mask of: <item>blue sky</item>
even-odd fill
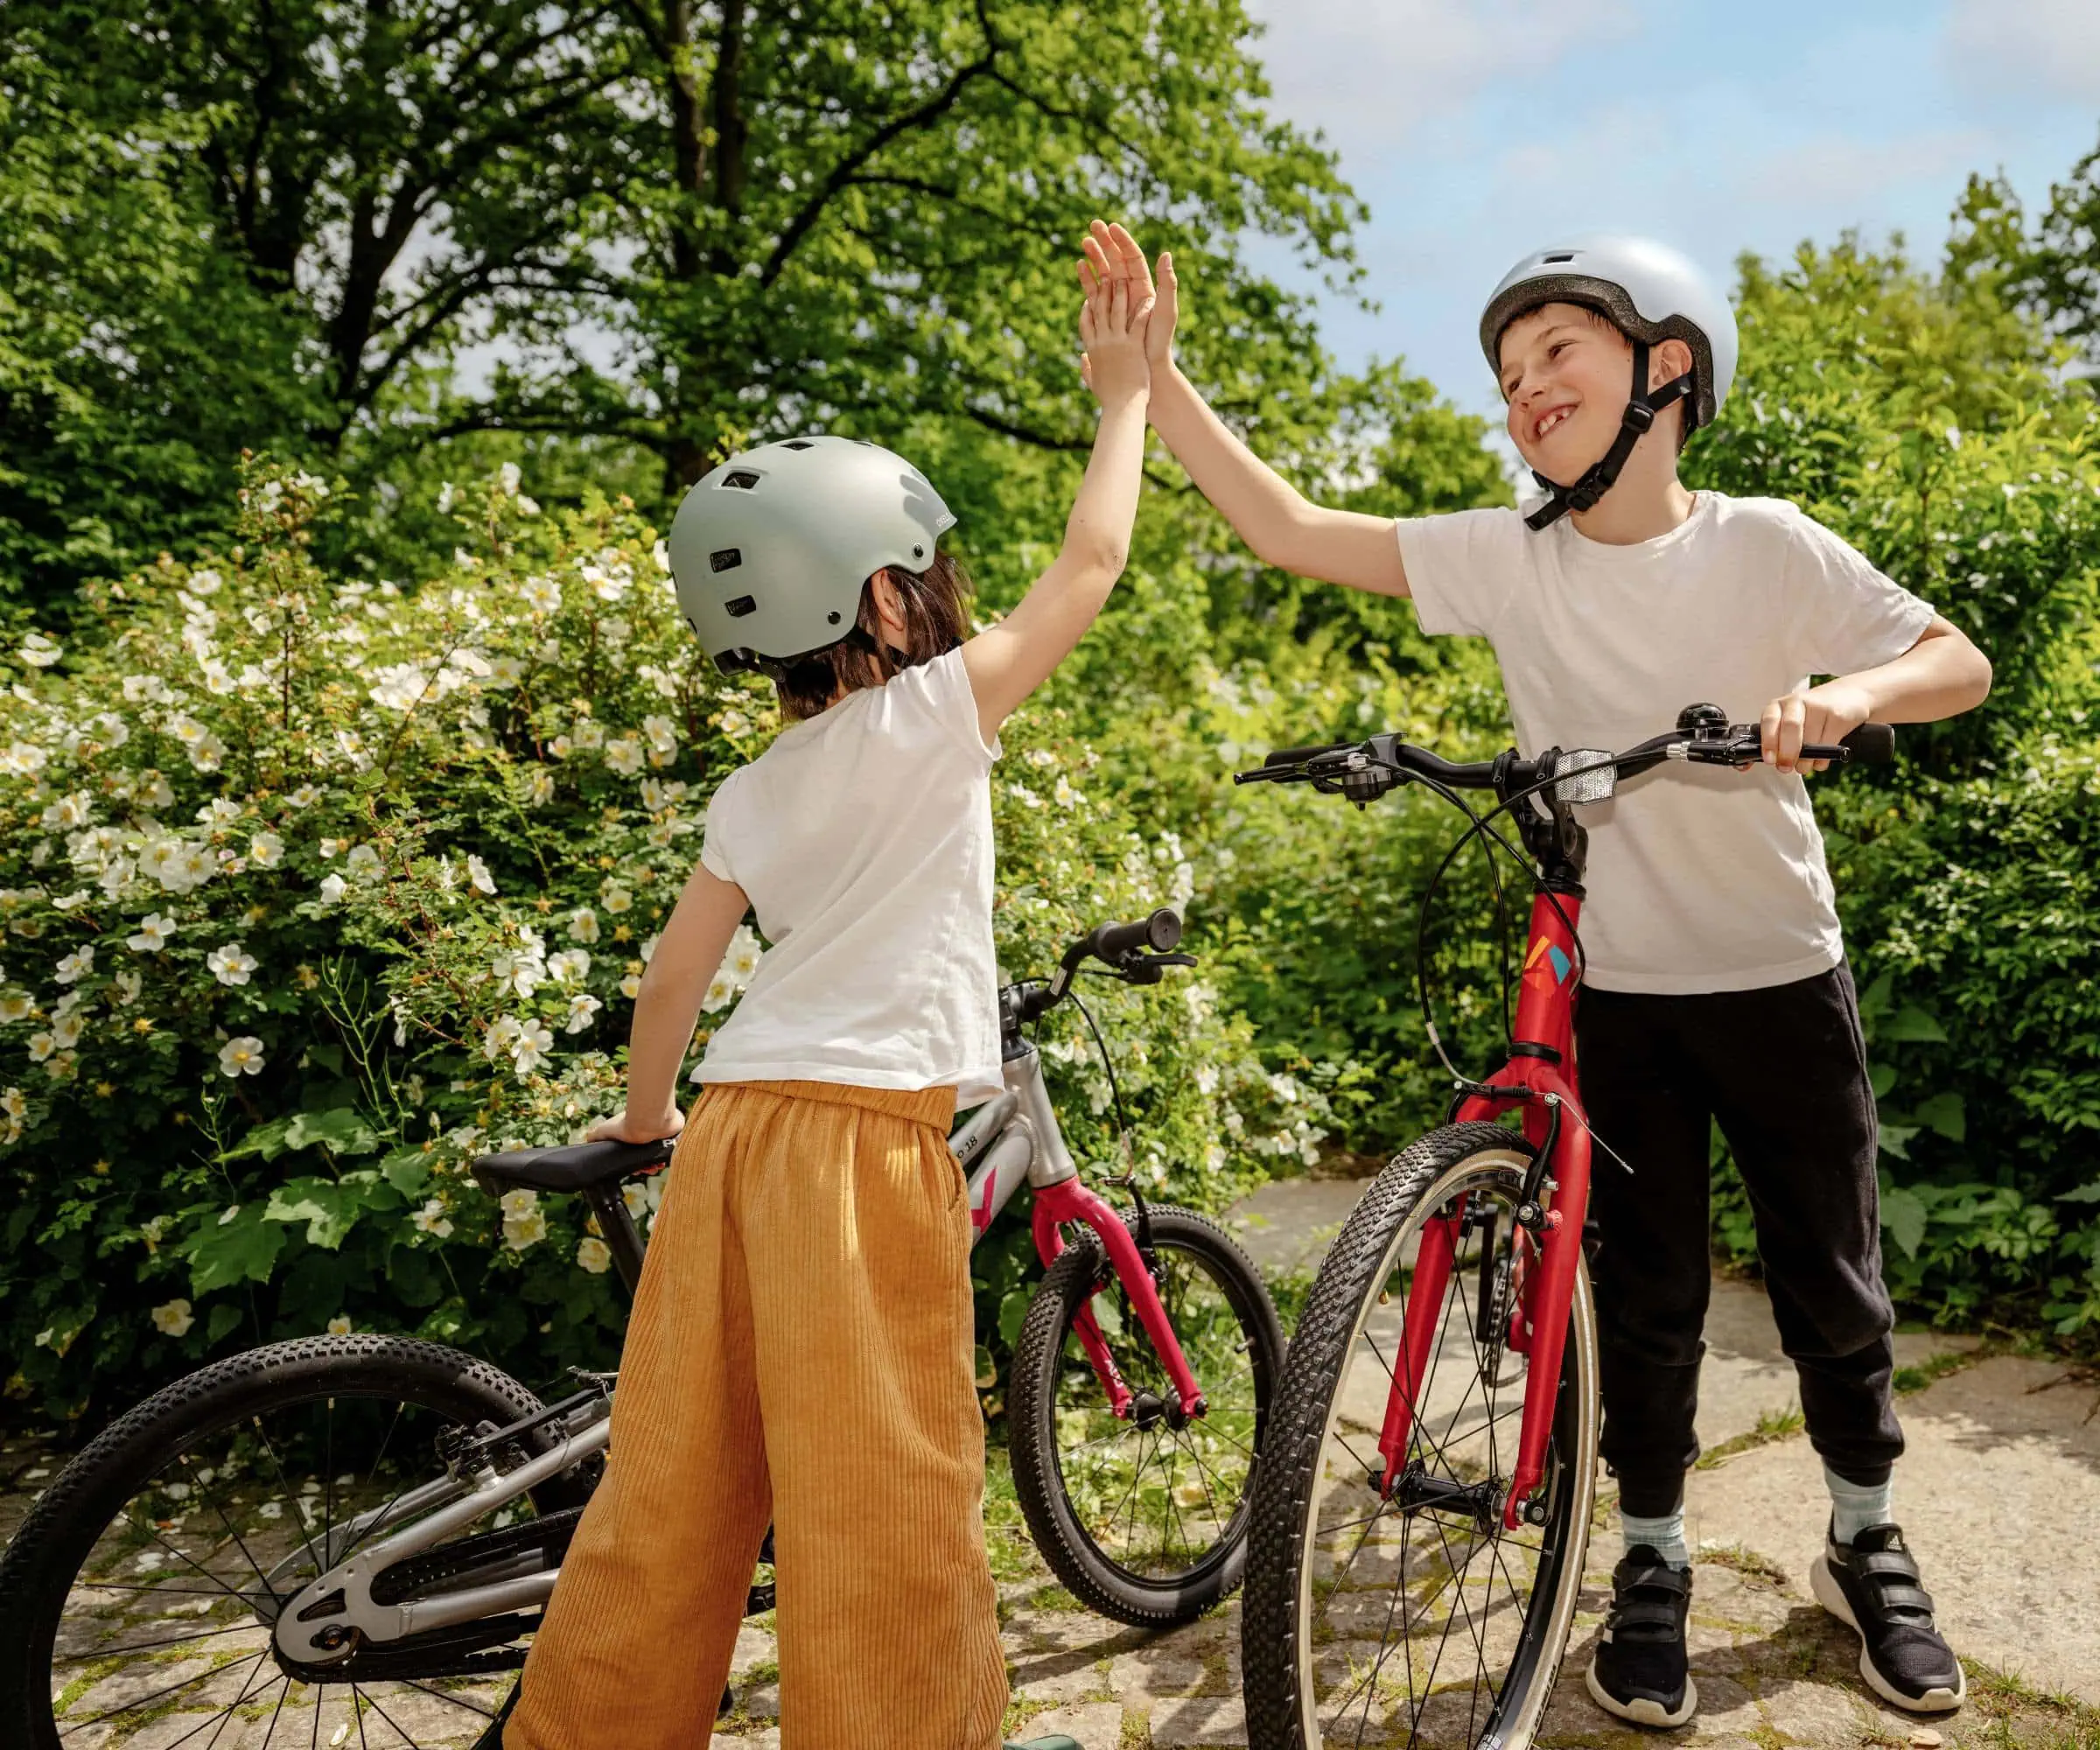
[[[1849,226],[1878,241],[1900,229],[1917,256],[1931,258],[1945,240],[1948,214],[1971,170],[2004,171],[2032,211],[2100,136],[2100,0],[1768,0],[1733,6],[1679,0],[1250,0],[1269,28],[1261,46],[1280,114],[1323,132],[1371,214],[1357,237],[1372,313],[1325,290],[1278,252],[1260,259],[1287,283],[1319,292],[1324,338],[1346,366],[1397,354],[1463,406],[1492,413],[1499,409],[1474,334],[1480,302],[1523,251],[1588,230],[1643,230],[1674,242],[1728,284],[1740,250],[1782,257],[1804,238],[1828,242]]]

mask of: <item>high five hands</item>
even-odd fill
[[[1164,373],[1172,364],[1171,343],[1178,317],[1178,284],[1170,254],[1163,251],[1158,259],[1157,287],[1143,251],[1123,225],[1095,220],[1083,243],[1079,275],[1087,302],[1082,316],[1082,381],[1103,400],[1103,385],[1094,360],[1099,348],[1087,344],[1089,315],[1097,335],[1116,320],[1114,300],[1120,296],[1125,331],[1141,342],[1144,362],[1150,374]]]

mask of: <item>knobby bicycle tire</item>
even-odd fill
[[[1154,1206],[1149,1213],[1152,1239],[1161,1253],[1180,1251],[1200,1261],[1236,1320],[1253,1409],[1253,1431],[1240,1493],[1217,1536],[1185,1567],[1167,1573],[1138,1573],[1118,1560],[1088,1530],[1068,1493],[1057,1424],[1059,1376],[1067,1364],[1066,1342],[1079,1308],[1116,1282],[1097,1236],[1084,1232],[1056,1259],[1032,1303],[1016,1344],[1009,1400],[1011,1452],[1016,1491],[1037,1548],[1068,1589],[1090,1610],[1133,1627],[1155,1628],[1190,1621],[1239,1586],[1244,1572],[1250,1508],[1272,1396],[1283,1367],[1284,1347],[1279,1320],[1257,1270],[1230,1237],[1213,1222],[1189,1211]],[[1200,1419],[1188,1423],[1187,1438],[1200,1440],[1207,1432]],[[1200,1364],[1194,1363],[1200,1384],[1210,1388]],[[1124,1218],[1135,1235],[1135,1214]]]
[[[1496,1124],[1448,1124],[1419,1138],[1390,1162],[1359,1202],[1323,1264],[1294,1337],[1270,1424],[1253,1515],[1241,1644],[1252,1750],[1322,1750],[1316,1667],[1322,1635],[1334,1636],[1320,1588],[1340,1584],[1313,1558],[1320,1466],[1332,1436],[1352,1456],[1362,1456],[1340,1432],[1346,1370],[1373,1314],[1401,1296],[1387,1294],[1411,1236],[1466,1183],[1512,1197],[1533,1152],[1520,1133]],[[1594,1312],[1579,1259],[1555,1422],[1549,1523],[1536,1530],[1544,1552],[1531,1602],[1525,1605],[1504,1681],[1477,1736],[1471,1711],[1460,1738],[1488,1750],[1524,1750],[1536,1732],[1565,1651],[1580,1586],[1596,1480],[1597,1365]],[[1418,1730],[1417,1718],[1362,1737],[1365,1743],[1446,1741],[1441,1733]],[[1473,1546],[1451,1572],[1460,1609]],[[1473,1293],[1466,1270],[1455,1270],[1446,1297]],[[1433,1667],[1419,1702],[1425,1712],[1435,1693]],[[1356,1548],[1367,1542],[1382,1506],[1364,1523]],[[1376,1700],[1378,1670],[1364,1682]]]

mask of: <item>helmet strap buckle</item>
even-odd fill
[[[1525,517],[1527,528],[1542,530],[1571,511],[1587,513],[1615,482],[1640,438],[1652,429],[1656,413],[1675,402],[1688,399],[1695,384],[1692,373],[1686,373],[1652,391],[1648,387],[1649,348],[1646,341],[1636,339],[1632,341],[1634,354],[1631,390],[1618,433],[1610,449],[1576,481],[1564,486],[1534,470],[1534,479],[1549,493],[1548,500]]]

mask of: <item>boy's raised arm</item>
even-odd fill
[[[1085,248],[1096,273],[1132,280],[1134,296],[1154,298],[1146,337],[1151,368],[1150,422],[1205,496],[1263,562],[1301,576],[1393,596],[1410,593],[1392,520],[1314,505],[1254,454],[1213,411],[1172,360],[1172,339],[1178,318],[1178,280],[1170,253],[1161,253],[1156,291],[1144,253],[1124,228],[1096,221]]]

